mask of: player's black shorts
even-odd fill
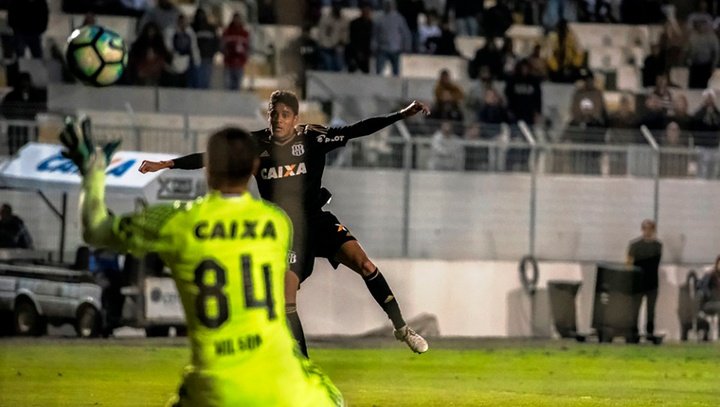
[[[314,259],[317,257],[327,258],[331,265],[335,268],[340,264],[333,259],[341,247],[345,242],[357,240],[350,232],[337,218],[334,214],[325,211],[321,211],[310,216],[307,220],[307,234],[304,247],[298,242],[303,240],[296,232],[293,242],[293,247],[290,257],[290,269],[299,277],[301,282],[308,278],[312,273],[314,265]]]

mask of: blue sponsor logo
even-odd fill
[[[77,174],[79,171],[73,162],[60,154],[56,154],[42,161],[37,167],[37,172],[69,174]],[[111,161],[105,174],[112,176],[121,177],[136,163],[135,159],[124,160],[116,158]]]

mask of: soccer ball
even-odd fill
[[[109,86],[116,82],[122,75],[127,65],[127,50],[124,40],[119,34],[100,26],[92,26],[82,27],[73,31],[68,39],[65,56],[68,68],[75,77],[84,83],[95,86]]]

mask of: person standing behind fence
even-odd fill
[[[320,55],[321,69],[327,71],[338,72],[344,70],[344,54],[347,41],[348,31],[348,23],[341,13],[341,8],[339,4],[334,3],[329,14],[322,16],[318,24],[318,42]]]
[[[29,73],[23,72],[19,74],[17,83],[13,90],[5,96],[0,107],[0,111],[5,119],[27,121],[24,123],[10,123],[7,128],[8,138],[8,154],[12,155],[20,149],[26,143],[36,138],[36,127],[34,121],[37,113],[45,111],[47,100],[47,95],[44,89],[35,88],[32,83],[32,78]]]
[[[29,48],[32,58],[42,58],[43,56],[41,37],[48,27],[49,12],[48,5],[46,0],[11,0],[8,6],[7,17],[9,26],[13,29],[17,56],[20,58],[24,57],[26,48]]]
[[[250,34],[245,27],[240,13],[234,13],[230,23],[223,33],[222,38],[222,44],[225,66],[225,87],[229,90],[237,90],[241,87],[244,74],[244,68],[249,57],[250,49]]]
[[[179,87],[196,87],[195,80],[197,77],[196,71],[200,61],[200,52],[198,47],[197,38],[193,29],[191,28],[185,15],[182,14],[178,16],[177,25],[165,31],[165,39],[167,43],[168,49],[172,54],[171,66],[173,71],[172,80],[172,85]]]
[[[354,72],[359,69],[362,73],[369,73],[373,29],[372,10],[369,5],[366,4],[361,7],[361,15],[357,18],[351,21],[349,25],[349,37],[346,49],[346,63],[349,72]]]
[[[642,236],[630,242],[627,253],[627,264],[639,267],[642,271],[642,296],[645,297],[646,305],[646,334],[649,340],[654,337],[655,306],[658,294],[658,276],[659,266],[662,255],[662,244],[656,237],[656,223],[652,220],[646,219],[641,222]]]

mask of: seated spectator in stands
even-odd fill
[[[633,102],[631,99],[631,95],[623,94],[620,99],[618,108],[609,118],[609,127],[620,129],[633,129],[638,127],[638,121]]]
[[[148,22],[143,28],[140,34],[130,48],[128,57],[127,80],[130,85],[151,86],[158,86],[167,82],[167,76],[169,72],[169,67],[172,56],[166,47],[164,39],[157,24],[153,22]]]
[[[468,64],[468,76],[473,79],[479,78],[482,71],[485,70],[490,74],[493,79],[497,79],[502,75],[503,69],[503,56],[501,50],[498,48],[494,37],[488,37],[483,47],[477,50],[474,57]]]
[[[330,13],[323,15],[318,23],[317,38],[319,48],[320,62],[320,69],[327,71],[338,72],[344,70],[344,56],[348,33],[348,23],[341,14],[341,8],[339,3],[333,3]]]
[[[443,93],[446,92],[450,95],[445,99],[459,106],[462,105],[464,98],[464,92],[458,84],[451,79],[450,72],[446,69],[441,70],[437,81],[434,88],[434,92],[435,104],[438,105],[443,99]]]
[[[512,121],[522,121],[531,126],[540,121],[542,113],[542,91],[539,80],[531,75],[531,68],[529,60],[520,60],[516,66],[514,75],[507,79],[505,87],[505,94],[507,99],[508,107]]]
[[[0,248],[12,248],[33,249],[33,242],[31,236],[22,219],[13,214],[12,207],[5,202],[0,209]]]
[[[249,57],[250,38],[250,34],[246,29],[240,13],[234,13],[231,21],[225,30],[222,35],[222,46],[225,68],[225,88],[228,90],[237,90],[241,88],[244,74],[244,68]]]
[[[423,0],[397,0],[397,7],[398,11],[405,19],[412,36],[413,45],[412,46],[412,52],[416,53],[420,52],[419,31],[418,17],[425,12],[425,5]]]
[[[501,61],[502,69],[501,78],[505,80],[510,77],[514,74],[516,63],[517,65],[518,58],[515,54],[513,48],[513,43],[512,39],[508,37],[503,37],[503,46],[501,50]]]
[[[687,64],[689,67],[689,87],[696,89],[703,89],[707,87],[709,79],[718,63],[720,55],[720,42],[709,24],[701,21],[696,21],[694,25],[687,44]]]
[[[156,24],[160,32],[164,33],[169,29],[175,26],[181,13],[179,9],[175,5],[172,0],[158,0],[155,6],[147,9],[141,18],[137,26],[138,32],[142,33],[146,25],[152,22]]]
[[[688,101],[686,96],[681,93],[676,93],[673,98],[673,106],[671,119],[679,124],[682,129],[690,129],[692,126],[692,117],[688,111]]]
[[[181,13],[178,17],[176,26],[168,29],[165,34],[166,45],[172,56],[171,63],[171,85],[178,87],[197,87],[193,80],[197,77],[196,72],[197,66],[200,62],[200,53],[195,32],[190,26],[187,17]]]
[[[454,20],[458,35],[467,36],[475,36],[479,35],[478,15],[482,13],[482,2],[478,1],[456,0],[446,0],[445,16],[448,17],[452,13],[454,16]]]
[[[578,104],[580,108],[573,113],[569,126],[578,131],[568,140],[577,142],[600,143],[605,143],[604,132],[606,123],[603,117],[598,115],[598,110],[593,101],[588,98],[582,98]],[[601,131],[590,131],[587,129],[601,129]]]
[[[574,92],[571,103],[571,117],[574,118],[584,117],[590,114],[594,118],[593,122],[605,124],[607,116],[604,101],[603,92],[596,85],[593,73],[588,69],[583,68],[579,73],[582,83]],[[585,106],[592,106],[592,112],[582,112],[581,101],[590,100],[590,104],[585,103]]]
[[[585,64],[585,52],[580,46],[577,37],[569,27],[566,20],[560,20],[555,31],[551,32],[547,37],[548,55],[547,64],[550,80],[557,82],[572,82],[577,79],[579,70]]]
[[[643,63],[642,74],[642,86],[647,88],[655,85],[658,76],[666,72],[665,57],[661,52],[660,45],[654,43],[651,47],[651,52],[646,57]]]
[[[674,111],[673,96],[669,89],[668,84],[668,78],[665,73],[661,73],[661,74],[657,76],[655,82],[655,86],[652,91],[653,94],[658,97],[658,98],[666,116],[670,117],[674,116]]]
[[[542,56],[542,48],[540,44],[536,44],[533,48],[533,50],[527,58],[527,60],[530,66],[530,76],[534,77],[540,81],[544,81],[547,77],[547,65],[546,61]]]
[[[5,119],[13,120],[28,121],[28,123],[9,123],[7,129],[8,153],[11,155],[18,151],[22,146],[36,137],[36,127],[33,123],[37,114],[45,111],[47,106],[47,94],[45,89],[40,89],[33,86],[31,75],[25,72],[21,72],[18,77],[17,84],[4,98],[0,107],[0,111]]]
[[[361,7],[361,15],[350,23],[348,43],[346,49],[346,62],[349,72],[354,72],[359,69],[362,73],[369,73],[373,28],[372,9],[366,4]]]
[[[372,48],[375,54],[376,62],[376,74],[382,74],[388,61],[391,64],[393,76],[398,76],[400,67],[400,54],[404,52],[410,52],[412,45],[412,37],[404,18],[397,11],[393,0],[385,0],[383,7],[383,13],[376,18],[374,26]]]
[[[439,23],[439,18],[435,10],[429,10],[425,16],[426,22],[421,21],[418,30],[418,34],[419,52],[431,54],[432,50],[429,48],[431,44],[435,44],[437,40],[433,40],[440,37],[442,33]]]
[[[84,27],[89,26],[96,25],[97,23],[95,14],[92,12],[87,12],[84,16],[82,21],[80,25],[80,27]]]
[[[464,154],[463,147],[460,142],[460,137],[455,134],[453,130],[453,124],[446,121],[441,123],[440,127],[432,137],[431,150],[429,161],[429,169],[434,170],[462,170],[464,166]]]
[[[690,160],[689,150],[687,152],[679,151],[664,151],[660,153],[660,176],[665,177],[685,177],[689,175],[694,175],[696,166],[694,162]],[[679,125],[675,122],[671,121],[667,125],[664,133],[659,140],[661,147],[667,149],[689,149],[689,140],[687,134],[683,133]]]
[[[703,99],[702,104],[692,116],[692,128],[701,132],[711,132],[720,131],[720,112],[716,106],[715,93],[713,89],[706,89],[703,93]]]
[[[458,124],[462,122],[464,117],[463,111],[461,105],[456,100],[451,91],[444,89],[439,93],[430,115],[431,119],[452,121],[458,123]]]
[[[650,93],[645,99],[644,110],[639,123],[646,126],[652,130],[664,129],[666,127],[668,120],[659,97],[653,93]]]
[[[18,57],[23,58],[28,47],[33,58],[43,58],[43,53],[41,37],[48,27],[49,12],[48,5],[46,0],[11,0],[7,6],[7,21],[9,26],[13,29],[16,53]]]
[[[498,125],[502,123],[509,123],[509,118],[508,111],[503,100],[497,90],[493,88],[490,88],[485,91],[483,102],[477,113],[477,120],[482,123],[487,124],[493,124]]]
[[[427,48],[429,52],[434,55],[456,56],[459,55],[459,51],[457,50],[455,42],[456,38],[456,34],[452,29],[448,21],[444,20],[441,25],[441,31],[440,36],[430,38],[427,42]]]
[[[215,56],[220,51],[220,39],[218,33],[218,28],[208,20],[207,14],[204,9],[198,8],[193,20],[192,27],[197,38],[197,42],[200,56],[200,62],[196,71],[196,78],[194,82],[197,88],[204,89],[210,88]]]

